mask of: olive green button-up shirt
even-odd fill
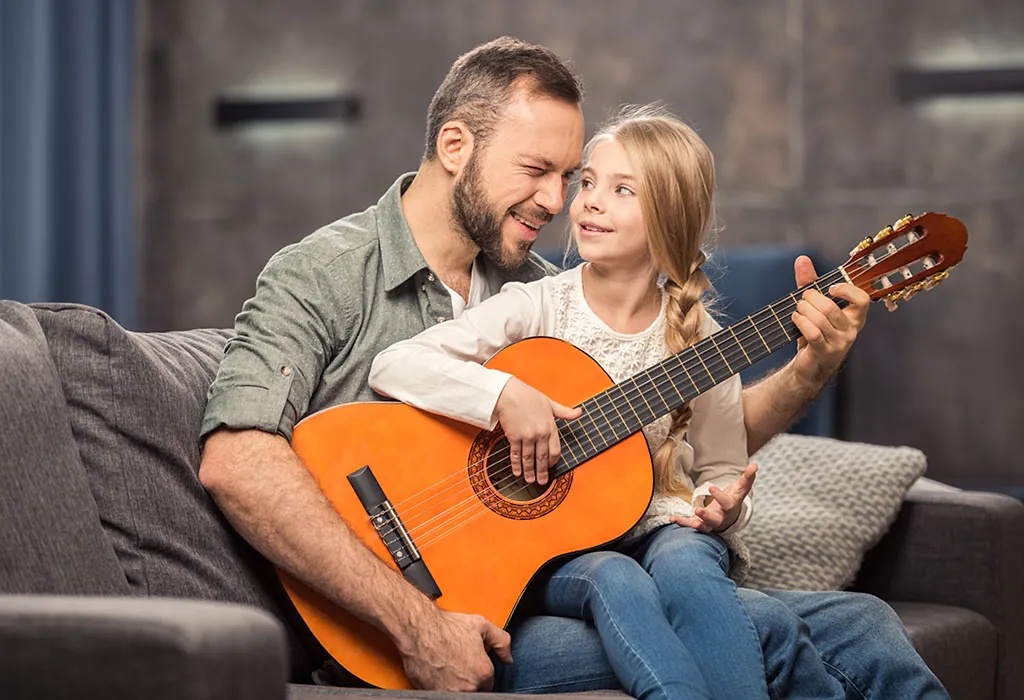
[[[376,353],[433,325],[452,318],[451,295],[427,264],[416,244],[401,207],[401,195],[416,175],[412,173],[401,176],[375,205],[364,211],[338,220],[274,255],[260,274],[255,295],[245,303],[235,322],[235,335],[228,343],[210,392],[201,431],[204,437],[218,428],[256,429],[279,434],[290,440],[295,423],[312,412],[343,403],[381,399],[368,387],[367,376]],[[503,271],[481,257],[479,261],[487,287],[485,297],[498,292],[507,281],[533,281],[558,270],[533,253],[517,271]]]

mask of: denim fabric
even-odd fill
[[[770,698],[844,698],[848,700],[949,700],[949,696],[913,647],[898,617],[886,603],[870,595],[845,592],[759,591],[740,587],[737,594],[759,635]],[[494,690],[525,693],[575,692],[622,688],[596,628],[579,617],[540,615],[528,618],[512,629],[514,664],[497,666]],[[692,672],[696,662],[691,655],[677,660],[681,673]],[[689,684],[700,692],[710,692],[704,682],[691,678]]]
[[[719,536],[698,533],[692,529],[670,525],[657,530],[623,552],[599,551],[579,556],[558,567],[544,588],[544,605],[551,614],[582,619],[596,629],[614,674],[628,693],[639,700],[768,698],[765,675],[758,635],[737,596],[735,584],[728,578],[729,550]]]

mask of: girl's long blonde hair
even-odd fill
[[[666,312],[666,343],[670,352],[677,353],[700,339],[705,317],[704,297],[712,287],[702,267],[706,259],[702,247],[713,221],[714,163],[710,150],[693,129],[658,105],[625,107],[589,141],[584,151],[584,162],[588,161],[595,145],[612,138],[623,147],[631,163],[638,186],[638,195],[648,243],[655,269],[665,276],[665,290],[668,296]],[[690,499],[693,493],[676,478],[678,445],[685,435],[692,413],[689,403],[672,412],[668,438],[653,455],[656,490]]]

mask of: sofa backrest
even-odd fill
[[[65,401],[59,376],[48,350],[46,339],[31,308],[16,302],[0,300],[0,515],[0,593],[129,595],[129,586],[101,525],[97,505],[94,501],[64,407]]]
[[[278,613],[274,591],[278,590],[272,569],[231,527],[197,479],[200,454],[198,434],[209,388],[231,331],[207,330],[161,333],[129,333],[101,311],[85,306],[62,304],[31,305],[44,333],[65,394],[69,420],[103,525],[134,594],[220,600],[247,604]]]

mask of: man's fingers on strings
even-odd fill
[[[822,336],[827,340],[836,331],[830,319],[823,313],[812,303],[805,298],[798,303],[796,309],[797,314],[804,317],[814,325]]]
[[[807,343],[815,347],[824,347],[826,344],[825,337],[819,327],[812,322],[804,315],[795,311],[791,316],[791,318],[801,334],[802,339]]]

